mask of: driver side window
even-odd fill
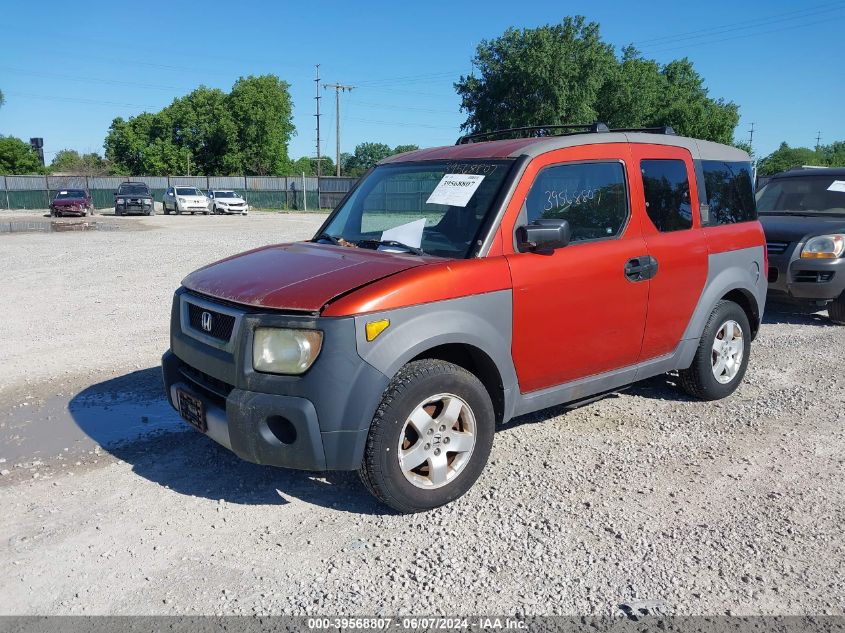
[[[538,174],[526,198],[525,209],[529,223],[539,219],[565,219],[569,222],[572,242],[614,238],[620,235],[627,222],[629,207],[624,168],[620,161],[564,164],[547,167]]]

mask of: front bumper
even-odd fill
[[[163,356],[162,365],[165,388],[172,406],[178,407],[176,389],[182,389],[202,400],[206,414],[209,436],[245,460],[255,463],[309,470],[355,470],[360,465],[370,424],[389,378],[361,359],[357,352],[354,320],[350,318],[326,318],[252,311],[214,303],[181,289],[175,295],[171,320],[171,349]],[[324,332],[323,351],[312,366],[303,376],[281,376],[261,373],[252,370],[252,334],[258,325],[265,327],[316,327]],[[229,343],[215,344],[183,322],[183,297],[190,301],[239,313]]]
[[[802,302],[825,302],[835,299],[845,291],[845,258],[829,259],[800,259],[800,253],[804,243],[792,243],[783,253],[775,254],[769,253],[769,298]]]

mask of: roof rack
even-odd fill
[[[672,127],[668,125],[663,126],[647,127],[635,128],[637,127],[629,128],[614,128],[609,131],[613,132],[635,132],[670,135],[676,135],[676,133]]]
[[[591,133],[626,132],[639,132],[671,135],[675,135],[674,129],[670,126],[647,127],[641,128],[609,128],[605,123],[599,122],[588,124],[549,125],[508,128],[487,132],[481,132],[462,136],[457,140],[456,145],[469,144],[476,142],[488,140],[494,140],[508,137],[517,138],[545,137],[561,135],[554,132],[560,132],[572,134]]]

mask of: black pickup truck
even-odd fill
[[[769,264],[768,275],[770,299],[827,308],[831,321],[845,326],[845,169],[825,168],[795,169],[773,176],[756,194],[759,217],[765,231]]]

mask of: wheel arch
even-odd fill
[[[734,288],[723,295],[720,300],[733,302],[740,306],[748,319],[751,330],[751,340],[755,339],[759,330],[761,319],[760,311],[757,302],[751,292],[744,288]]]
[[[445,361],[461,367],[476,376],[481,382],[490,396],[496,416],[496,423],[499,424],[503,421],[505,413],[505,393],[501,373],[492,358],[482,349],[466,343],[447,343],[432,347],[418,354],[407,362],[428,359],[433,359]]]

